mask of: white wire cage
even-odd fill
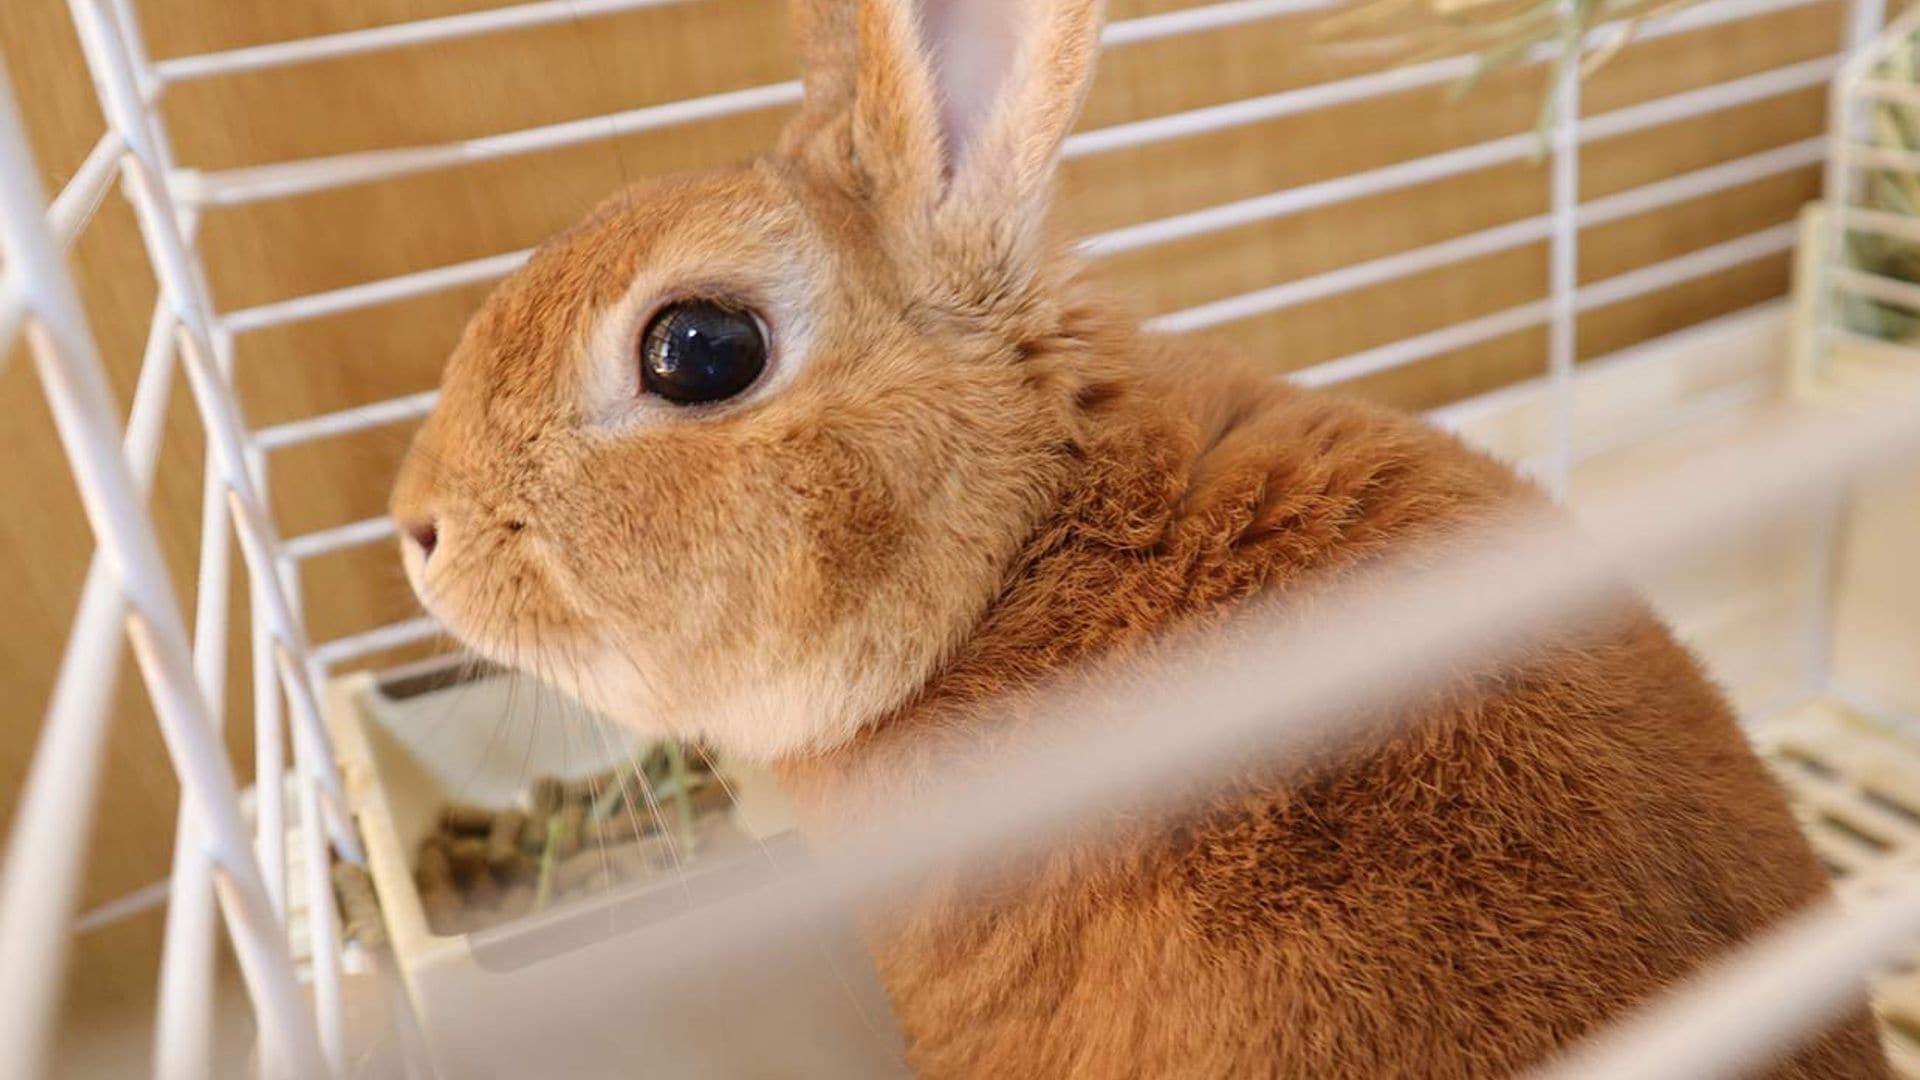
[[[391,537],[385,518],[358,519],[283,537],[267,500],[268,454],[419,418],[433,405],[431,390],[260,427],[247,424],[234,383],[235,342],[243,336],[493,280],[527,257],[519,250],[248,306],[218,306],[194,241],[205,214],[791,106],[801,91],[789,80],[442,144],[371,150],[233,169],[194,169],[176,160],[160,104],[170,89],[199,81],[618,14],[667,0],[552,0],[155,62],[129,0],[71,0],[70,7],[108,129],[56,196],[47,200],[11,95],[0,101],[0,344],[27,340],[98,543],[15,823],[0,910],[0,1066],[9,1076],[41,1073],[87,848],[73,839],[95,802],[115,666],[129,641],[184,791],[170,881],[155,1053],[156,1071],[190,1077],[212,1068],[212,972],[222,918],[258,1017],[263,1069],[337,1075],[352,1061],[343,1006],[341,929],[329,877],[331,861],[365,859],[325,721],[325,688],[339,670],[438,634],[430,619],[410,619],[312,641],[303,620],[302,562]],[[1780,224],[1593,282],[1578,274],[1581,233],[1827,161],[1835,194],[1870,160],[1854,148],[1855,94],[1873,94],[1872,60],[1859,60],[1835,106],[1835,155],[1824,138],[1804,139],[1592,199],[1580,197],[1581,151],[1591,145],[1823,85],[1841,69],[1839,55],[1810,59],[1595,114],[1582,114],[1577,80],[1562,76],[1547,151],[1547,213],[1159,314],[1148,325],[1167,332],[1204,331],[1536,244],[1548,246],[1548,276],[1539,299],[1316,364],[1292,376],[1310,386],[1336,386],[1536,327],[1546,328],[1546,379],[1445,408],[1435,419],[1469,431],[1519,430],[1502,448],[1565,496],[1580,462],[1752,396],[1753,384],[1638,418],[1626,429],[1587,422],[1576,338],[1580,317],[1790,250],[1800,231]],[[1097,232],[1082,243],[1091,258],[1117,257],[1525,161],[1541,144],[1525,131],[1351,174]],[[117,183],[132,204],[161,289],[126,422],[115,402],[63,253]],[[1462,56],[1080,131],[1066,143],[1068,158],[1091,158],[1450,83],[1473,71]],[[173,593],[145,507],[169,395],[182,374],[208,435],[202,539],[191,622]],[[254,753],[250,799],[218,736],[224,708],[232,537],[237,538],[251,607]],[[1332,9],[1335,0],[1232,0],[1117,21],[1105,33],[1111,49]],[[1603,26],[1596,46],[1630,33],[1650,40],[1809,6],[1812,0],[1712,0],[1641,27]],[[1827,641],[1815,625],[1781,708],[1829,691]],[[1878,4],[1863,0],[1846,12],[1848,47],[1865,45],[1882,20]],[[1828,348],[1846,333],[1823,314],[1803,336]],[[1823,278],[1827,290],[1862,286],[1858,271],[1842,266]],[[1874,224],[1870,212],[1838,209],[1834,230]],[[1817,582],[1833,555],[1816,551],[1812,573]]]

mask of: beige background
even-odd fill
[[[163,104],[182,163],[206,170],[469,136],[780,80],[793,69],[779,0],[699,0],[648,12],[177,87]],[[766,145],[784,116],[778,111],[208,215],[203,244],[218,304],[228,310],[534,244],[628,178],[737,160]],[[1073,163],[1065,173],[1065,211],[1084,229],[1118,226],[1524,131],[1534,120],[1540,71],[1501,75],[1457,103],[1442,87]],[[30,366],[21,355],[0,376],[0,598],[0,817],[12,812],[91,547]],[[1145,314],[1172,309],[1543,212],[1545,172],[1527,162],[1113,260],[1111,274]],[[242,337],[237,372],[249,421],[260,426],[427,388],[482,286]],[[1109,55],[1082,126],[1095,127],[1353,75],[1377,62],[1318,44],[1305,17],[1117,49]],[[1279,372],[1485,314],[1543,295],[1546,249],[1535,246],[1219,330]],[[1832,52],[1843,14],[1832,2],[1631,47],[1588,84],[1587,111],[1598,112]],[[161,876],[167,864],[176,791],[136,683],[125,678],[84,903],[100,903]],[[1806,137],[1822,127],[1825,90],[1815,88],[1589,147],[1582,170],[1583,194],[1592,198]],[[72,173],[102,125],[60,0],[8,0],[0,6],[0,45],[25,106],[50,190]],[[165,57],[486,7],[476,0],[138,0],[152,54]],[[1817,190],[1817,171],[1807,169],[1588,232],[1579,261],[1582,280],[1596,280],[1789,219]],[[276,515],[288,535],[378,514],[405,427],[283,452],[271,461]],[[73,261],[122,398],[130,391],[154,293],[127,207],[115,197],[77,247]],[[1781,255],[1585,318],[1579,348],[1588,358],[1782,293],[1788,260]],[[305,569],[312,633],[320,641],[406,616],[414,610],[385,544],[313,561]],[[1365,381],[1359,391],[1412,407],[1430,406],[1540,372],[1545,334],[1530,331]],[[81,939],[68,995],[83,1018],[141,1015],[151,995],[158,912]],[[197,422],[178,387],[153,509],[187,603],[197,534],[200,465]],[[234,652],[230,716],[235,753],[246,754],[247,664]],[[1172,9],[1179,0],[1113,0],[1115,18]]]

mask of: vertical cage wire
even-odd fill
[[[1548,363],[1551,410],[1549,445],[1546,452],[1548,487],[1562,501],[1570,495],[1575,451],[1574,439],[1579,285],[1578,258],[1580,231],[1580,54],[1584,41],[1576,36],[1562,42],[1563,53],[1557,64],[1551,89],[1553,116],[1550,153],[1549,324]],[[1562,10],[1571,34],[1577,34],[1580,23],[1571,17],[1582,0],[1564,0]]]
[[[1828,369],[1835,348],[1843,341],[1857,342],[1857,335],[1844,324],[1839,300],[1849,268],[1848,241],[1856,224],[1874,230],[1885,228],[1881,213],[1858,206],[1864,176],[1859,153],[1871,143],[1873,101],[1867,87],[1894,48],[1920,34],[1920,7],[1910,7],[1882,30],[1886,0],[1851,0],[1845,39],[1850,54],[1833,81],[1828,104],[1828,144],[1818,248],[1807,326],[1802,327],[1805,377],[1815,377]],[[1810,616],[1806,621],[1802,661],[1808,695],[1835,696],[1833,669],[1833,618],[1841,555],[1845,492],[1838,492],[1814,508],[1813,543],[1806,583]],[[1873,343],[1875,353],[1899,349],[1920,361],[1920,353],[1895,343]],[[1920,219],[1910,223],[1915,234],[1920,236]]]

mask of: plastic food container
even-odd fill
[[[660,879],[622,884],[472,933],[436,934],[428,922],[413,876],[415,852],[449,801],[499,807],[513,803],[535,776],[580,777],[627,760],[637,742],[525,679],[496,675],[416,692],[382,687],[365,675],[339,679],[330,689],[329,722],[386,927],[393,962],[437,1072],[448,1078],[515,1075],[588,1076],[905,1076],[900,1040],[881,988],[849,918],[770,952],[752,951],[753,979],[733,980],[726,995],[646,976],[650,961],[684,948],[675,925],[706,904],[745,894],[807,855],[772,776],[724,759],[715,764],[735,790],[735,822],[754,841],[743,850],[711,853]],[[540,1003],[575,999],[596,980],[621,997],[582,1030],[558,1026]],[[516,1047],[511,1066],[501,1057],[501,1046]]]

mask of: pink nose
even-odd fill
[[[436,524],[430,521],[406,525],[406,533],[420,548],[424,559],[430,557],[436,547],[438,538]]]

